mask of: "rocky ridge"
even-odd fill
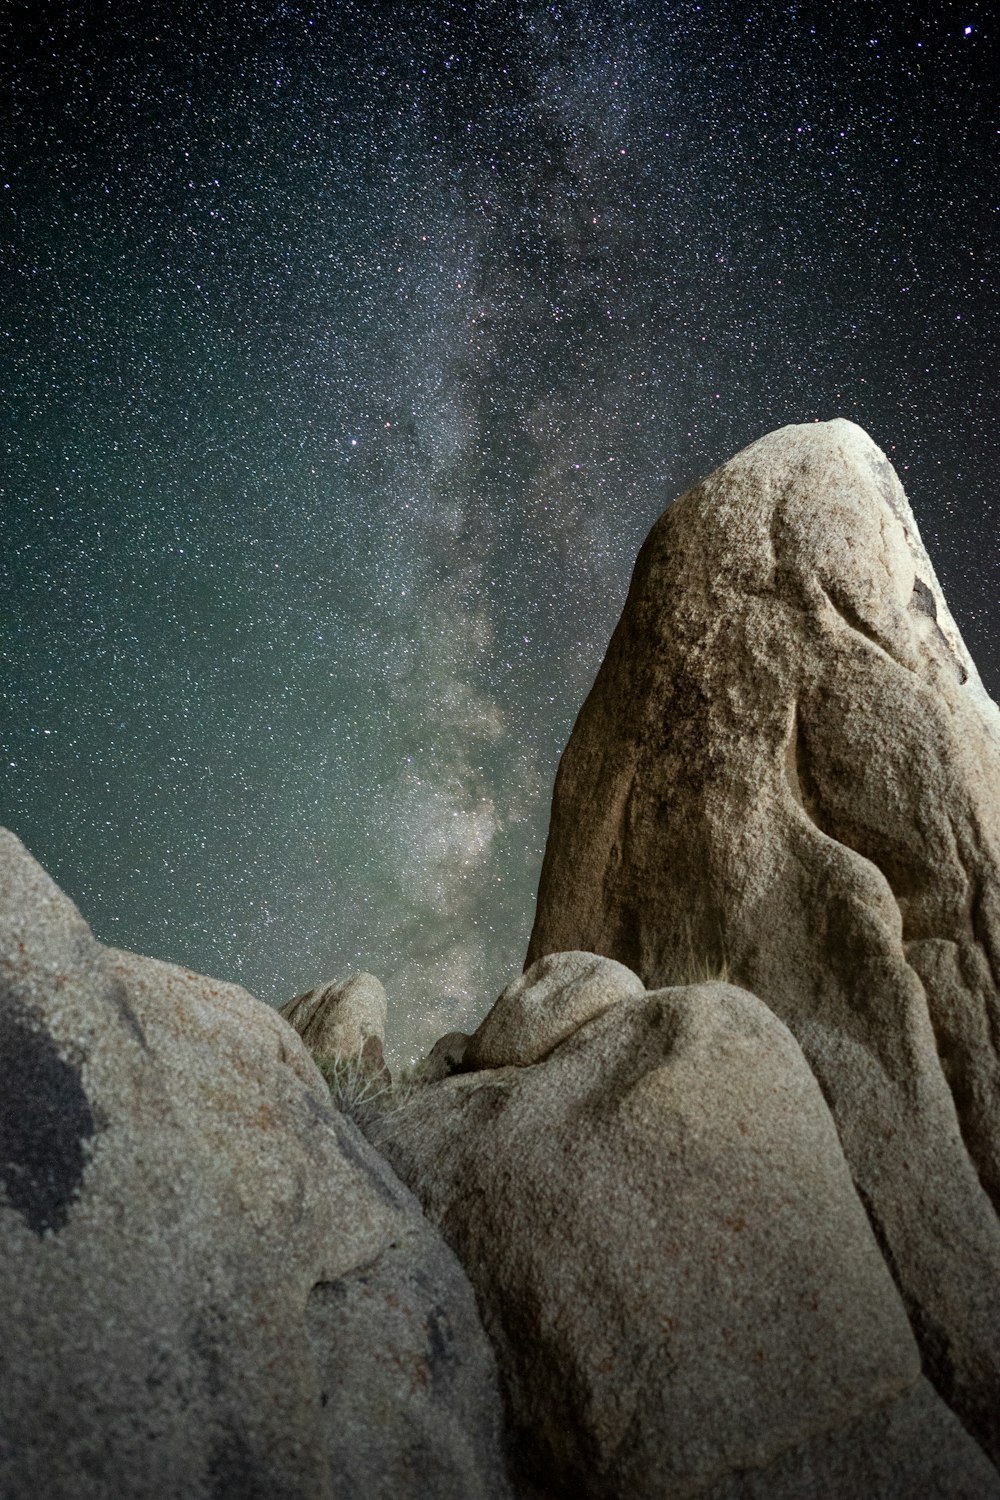
[[[777,431],[723,466],[665,514],[642,549],[623,618],[561,762],[528,962],[472,1035],[444,1036],[405,1088],[383,1088],[356,1110],[368,1138],[337,1108],[313,1060],[352,1063],[360,1083],[384,1075],[385,995],[369,974],[319,986],[274,1013],[240,989],[96,944],[74,908],[11,835],[0,835],[0,1305],[0,1492],[6,1497],[464,1496],[825,1500],[1000,1500],[998,1153],[1000,722],[950,617],[896,475],[860,429],[840,422]]]

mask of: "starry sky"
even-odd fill
[[[10,0],[0,20],[0,361],[0,815],[73,898],[101,939],[239,982],[270,1003],[361,966],[379,974],[390,993],[389,1060],[417,1057],[446,1029],[470,1029],[520,968],[529,934],[555,765],[619,616],[637,549],[654,520],[688,485],[756,437],[787,422],[847,416],[866,428],[897,465],[950,603],[991,693],[1000,697],[997,351],[1000,346],[1000,24],[987,4],[510,3],[383,4],[248,0]]]

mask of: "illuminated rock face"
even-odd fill
[[[657,988],[707,964],[753,991],[794,1033],[826,1097],[857,1187],[906,1303],[927,1369],[938,1389],[996,1458],[1000,1453],[1000,716],[986,695],[941,593],[898,478],[880,450],[853,424],[839,421],[778,430],[735,457],[674,505],[653,529],[639,557],[625,611],[560,764],[528,963],[552,952],[578,948],[617,959]]]
[[[711,476],[662,518],[641,553],[625,613],[561,764],[528,964],[472,1035],[449,1034],[405,1087],[380,1089],[362,1134],[339,1112],[307,1051],[381,1073],[386,994],[370,974],[296,997],[280,1016],[236,987],[96,944],[80,916],[13,836],[0,831],[0,1488],[4,1500],[223,1500],[424,1500],[662,1500],[856,1500],[999,1500],[1000,1382],[1000,1087],[1000,723],[947,610],[902,491],[884,456],[849,422],[772,433]]]
[[[277,1014],[238,987],[96,944],[79,914],[12,835],[0,830],[0,1490],[6,1500],[107,1500],[110,1496],[312,1500],[357,1493],[383,1500],[506,1496],[494,1359],[460,1266],[407,1191],[348,1119],[333,1110],[324,1081],[295,1033]]]
[[[648,993],[620,966],[572,952],[537,966],[486,1018],[492,1065],[429,1084],[373,1127],[372,1138],[416,1193],[467,1269],[501,1364],[521,1471],[545,1494],[660,1500],[664,1495],[799,1500],[804,1496],[946,1497],[1000,1495],[996,1474],[955,1417],[922,1380],[920,1356],[905,1311],[857,1194],[821,1091],[788,1029],[754,995],[725,983],[706,983]],[[547,1000],[558,1006],[559,1036],[536,1061],[537,1015]]]

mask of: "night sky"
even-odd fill
[[[1000,696],[998,631],[1000,28],[987,4],[885,5],[276,3],[7,3],[0,25],[0,357],[3,361],[0,472],[0,815],[73,898],[100,939],[237,981],[272,1003],[359,966],[379,974],[390,993],[390,1060],[416,1056],[445,1030],[472,1027],[524,961],[556,762],[618,620],[636,552],[653,521],[686,487],[756,437],[784,423],[845,416],[863,425],[897,465],[947,596],[992,695]]]

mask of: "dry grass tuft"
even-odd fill
[[[724,958],[720,961],[713,962],[707,959],[699,960],[689,956],[681,973],[670,981],[673,986],[683,986],[714,982],[735,983],[729,968],[728,961]]]
[[[363,1129],[408,1102],[419,1084],[413,1077],[413,1068],[403,1069],[394,1082],[386,1071],[374,1071],[356,1054],[338,1053],[328,1056],[316,1056],[315,1060],[328,1086],[334,1105]]]

